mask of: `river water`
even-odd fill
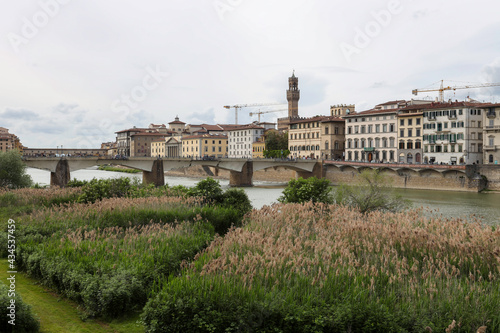
[[[398,189],[397,192],[412,202],[413,207],[423,207],[449,218],[458,217],[475,217],[488,224],[500,225],[500,193],[480,193],[402,189]],[[282,183],[262,182],[255,181],[253,187],[249,187],[243,188],[246,192],[254,207],[257,208],[276,202],[286,184]],[[128,177],[142,179],[142,173],[134,174],[97,170],[97,166],[92,168],[71,172],[71,178],[81,180],[90,180],[94,178],[115,178],[127,176]],[[37,169],[28,168],[27,170],[34,182],[44,186],[50,184],[50,172]],[[165,182],[171,186],[180,185],[189,187],[194,185],[201,179],[182,177],[165,177]],[[229,180],[221,179],[219,182],[223,188],[228,188]]]

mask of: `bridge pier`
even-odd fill
[[[151,172],[145,171],[143,171],[143,183],[145,184],[149,184],[153,183],[156,187],[165,185],[165,178],[163,164],[163,160],[159,159],[153,162],[153,164]]]
[[[300,178],[301,176],[304,180],[311,177],[322,178],[324,177],[324,171],[323,166],[321,162],[316,162],[311,172],[307,171],[302,171],[296,170],[296,179]]]
[[[70,180],[70,169],[68,161],[64,159],[65,160],[61,159],[62,160],[59,160],[56,167],[55,172],[51,172],[50,181],[50,185],[53,186],[65,187],[68,183]]]
[[[253,186],[252,180],[253,174],[253,162],[251,161],[247,161],[243,166],[241,172],[234,171],[230,170],[230,177],[229,186],[234,187],[249,187]]]

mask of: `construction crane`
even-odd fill
[[[231,106],[227,105],[223,107],[227,109],[234,108],[235,110],[235,124],[238,124],[238,110],[242,108],[251,107],[271,106],[276,105],[284,105],[287,103],[258,103],[254,104],[239,104]]]
[[[260,124],[261,118],[261,114],[277,112],[284,111],[288,111],[288,108],[284,108],[284,109],[271,110],[265,111],[260,111],[260,110],[257,112],[250,112],[249,114],[250,116],[257,115],[258,115],[258,121]]]
[[[443,82],[441,79],[441,83],[440,88],[420,89],[416,89],[412,90],[413,95],[417,95],[419,93],[424,92],[439,91],[439,102],[444,102],[444,91],[447,90],[467,89],[470,88],[478,88],[485,87],[500,86],[500,83],[490,83],[478,84],[474,84],[463,86],[452,86],[454,87],[448,86],[444,87]]]

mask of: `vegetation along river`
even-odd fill
[[[500,225],[500,193],[478,193],[422,190],[398,189],[397,192],[412,202],[413,207],[423,207],[427,210],[434,211],[437,213],[449,218],[460,217],[475,217],[488,224]],[[254,187],[244,189],[248,195],[254,207],[257,208],[276,202],[286,184],[281,183],[261,182],[254,182]],[[142,173],[135,174],[107,171],[103,171],[93,168],[91,169],[79,170],[71,173],[72,179],[87,180],[94,178],[109,178],[126,177],[142,179]],[[28,168],[27,171],[32,177],[34,182],[43,185],[48,185],[50,181],[50,172],[36,169]],[[196,184],[201,179],[181,177],[166,177],[165,182],[171,186],[182,185],[190,187]],[[220,179],[220,183],[223,187],[228,187],[228,180]]]

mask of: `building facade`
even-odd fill
[[[266,128],[257,124],[250,124],[228,130],[228,158],[252,158],[253,154],[253,144],[259,140],[264,134]]]
[[[483,164],[500,164],[500,104],[492,104],[485,107],[484,119],[483,138]]]
[[[321,159],[321,122],[324,118],[324,116],[315,116],[317,117],[301,118],[295,118],[290,120],[288,134],[289,139],[288,144],[291,158],[306,158]]]
[[[433,103],[427,106],[423,110],[423,127],[424,163],[435,164],[482,164],[483,160],[483,118],[485,110],[483,103],[467,102],[450,102],[448,103]]]
[[[410,107],[399,110],[397,114],[397,126],[398,140],[397,161],[398,163],[419,164],[423,162],[423,152],[422,148],[423,132],[423,114],[420,110]]]
[[[345,150],[345,120],[337,115],[333,116],[323,117],[320,123],[321,130],[320,131],[320,141],[321,159],[341,160],[344,158]],[[341,113],[337,113],[340,115]]]
[[[181,138],[182,144],[182,157],[191,158],[195,158],[199,159],[211,157],[212,158],[223,158],[227,156],[228,152],[228,137],[224,135],[212,134],[205,134],[201,135],[185,136]]]
[[[346,140],[345,153],[345,160],[349,161],[384,162],[396,162],[397,147],[396,144],[397,139],[396,124],[396,118],[399,104],[389,104],[385,103],[377,106],[373,109],[344,116],[345,120],[346,131],[345,136]]]
[[[3,152],[16,149],[20,151],[22,154],[24,148],[21,143],[19,139],[16,135],[8,132],[10,131],[6,128],[0,127],[0,151]]]

